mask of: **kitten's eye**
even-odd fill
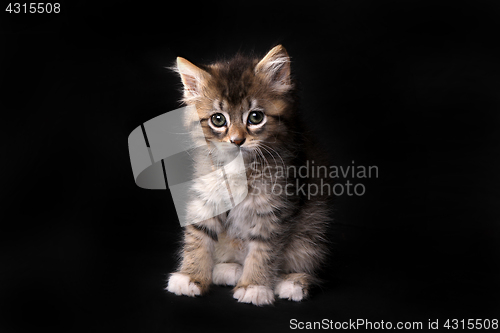
[[[262,122],[264,118],[264,114],[262,112],[258,111],[252,111],[254,112],[250,112],[250,113],[247,120],[249,124],[254,124],[254,125],[258,124]]]
[[[221,127],[225,125],[226,123],[226,119],[224,115],[220,113],[217,113],[211,116],[211,120],[214,126],[219,127]]]

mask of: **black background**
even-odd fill
[[[497,1],[412,1],[254,2],[219,1],[213,4],[181,2],[157,4],[127,1],[96,2],[63,0],[61,14],[12,14],[0,13],[1,206],[0,247],[0,327],[2,332],[35,332],[39,329],[96,332],[155,332],[288,330],[290,318],[302,321],[322,320],[424,321],[440,319],[499,318],[500,190],[500,50],[498,41],[500,8]],[[301,304],[280,300],[273,306],[260,308],[235,302],[230,288],[214,287],[205,298],[178,297],[163,291],[167,274],[174,270],[181,229],[168,191],[143,190],[135,185],[128,155],[127,137],[139,124],[179,106],[180,81],[164,67],[172,65],[178,55],[200,64],[241,51],[262,54],[280,42],[291,54],[295,76],[299,82],[304,121],[315,131],[336,165],[377,165],[380,177],[362,181],[366,188],[365,196],[341,196],[336,203],[335,223],[332,229],[332,257],[322,276],[328,281]]]

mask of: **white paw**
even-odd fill
[[[250,285],[246,288],[238,288],[233,295],[234,298],[238,300],[238,302],[248,303],[252,303],[256,305],[268,305],[274,303],[274,296],[273,291],[269,288],[264,286]]]
[[[169,279],[167,288],[165,289],[168,291],[176,294],[177,295],[185,295],[193,297],[201,294],[199,287],[195,283],[191,282],[190,276],[184,274],[178,273],[172,273]]]
[[[296,301],[301,301],[304,297],[304,293],[302,289],[302,286],[298,284],[295,284],[291,281],[286,281],[286,280],[278,283],[275,288],[275,293],[279,298],[291,300]]]
[[[221,263],[215,265],[212,278],[214,284],[220,285],[224,285],[235,286],[242,274],[242,265],[235,263]]]

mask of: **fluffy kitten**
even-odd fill
[[[192,136],[201,143],[224,142],[239,146],[247,168],[248,196],[230,211],[185,227],[182,260],[178,271],[170,275],[167,290],[178,295],[196,296],[206,293],[211,283],[234,286],[234,296],[238,301],[258,305],[272,304],[277,297],[299,302],[307,296],[310,286],[317,281],[315,276],[326,255],[325,233],[329,221],[328,196],[316,195],[308,197],[304,191],[308,184],[319,182],[318,178],[303,178],[282,171],[291,166],[297,169],[309,160],[321,164],[322,155],[307,136],[298,117],[294,85],[291,77],[290,60],[285,48],[278,44],[261,60],[238,55],[231,60],[198,67],[183,58],[177,58],[177,69],[184,86],[184,102],[195,110],[186,114],[186,124],[201,123],[205,138]],[[206,177],[197,177],[189,205],[188,217],[194,220],[205,214],[212,216],[219,199],[213,189],[221,179]],[[215,152],[208,149],[193,158],[203,165],[203,156]],[[231,171],[227,171],[227,178],[232,179]],[[203,169],[196,167],[195,173]]]

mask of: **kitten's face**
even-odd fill
[[[187,104],[195,106],[198,119],[190,119],[189,121],[199,121],[203,129],[206,140],[231,143],[240,147],[243,153],[277,146],[277,143],[286,144],[287,125],[290,111],[290,103],[289,94],[291,89],[289,59],[283,47],[277,45],[261,60],[245,58],[238,56],[228,62],[214,64],[201,69],[181,58],[177,60],[179,72],[185,87],[184,100]]]

